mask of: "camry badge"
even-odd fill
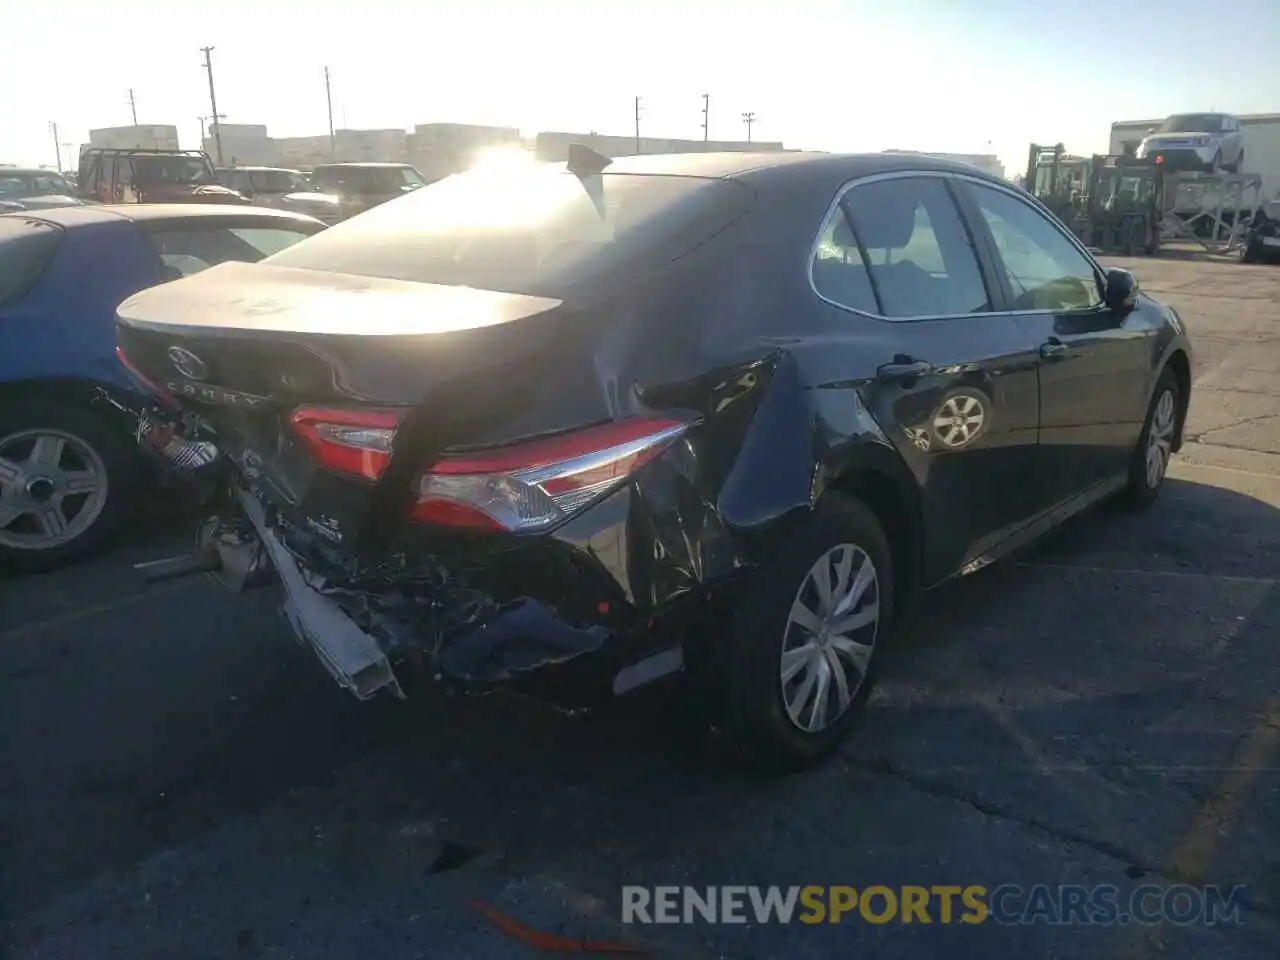
[[[204,380],[208,374],[208,368],[205,362],[189,351],[179,346],[171,346],[167,353],[170,360],[177,371],[189,380],[200,381]]]

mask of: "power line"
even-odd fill
[[[704,135],[703,138],[704,143],[708,141],[709,137],[709,104],[710,94],[702,94],[703,104],[703,118],[702,127]]]
[[[211,53],[216,48],[209,46],[201,49],[205,56],[204,66],[207,71],[211,109],[211,123],[214,135],[217,162],[221,165],[223,161],[223,157],[220,130],[221,125],[220,121],[221,117],[217,108],[214,79],[211,60]]]
[[[752,110],[741,114],[742,120],[746,128],[746,141],[748,144],[752,142],[752,127],[756,120],[756,115]]]
[[[136,127],[138,125],[138,121],[136,109],[136,101],[133,89],[132,88],[128,90],[128,101],[130,106],[133,125]]]

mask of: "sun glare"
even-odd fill
[[[525,168],[537,161],[530,151],[517,147],[490,147],[478,152],[470,168],[475,171],[491,171],[512,170]]]

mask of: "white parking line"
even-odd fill
[[[43,620],[25,624],[0,632],[0,644],[46,630],[67,625],[99,614],[111,612],[122,609],[143,601],[157,599],[188,588],[196,583],[206,582],[205,576],[154,587],[138,593],[132,594],[99,604],[80,608]]]
[[[1015,565],[1022,568],[1083,572],[1110,575],[1142,576],[1195,579],[1266,586],[1271,586],[1279,582],[1276,578],[1254,577],[1208,573],[1196,571],[1173,571],[1147,570],[1132,568],[1116,568],[1086,565],[1045,563],[1035,562],[1020,562]]]

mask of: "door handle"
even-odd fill
[[[877,378],[883,380],[896,380],[917,378],[932,373],[933,365],[926,361],[899,356],[895,358],[893,362],[882,365],[877,369]]]
[[[1066,354],[1069,349],[1067,345],[1055,339],[1051,339],[1040,346],[1039,352],[1041,357],[1045,359],[1053,359],[1060,358]]]

